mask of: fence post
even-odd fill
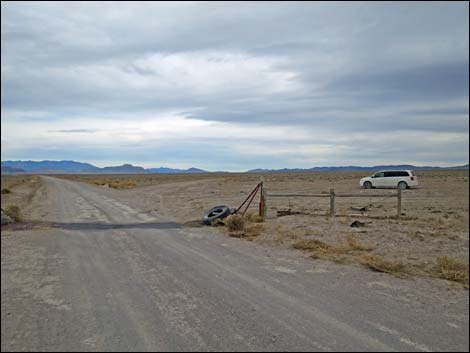
[[[262,175],[260,178],[260,194],[259,213],[259,218],[260,216],[263,220],[263,222],[266,218],[266,203],[265,196],[264,183],[264,179]]]
[[[335,194],[334,189],[330,189],[330,216],[333,217],[335,213]]]
[[[401,218],[402,200],[402,189],[398,188],[397,199],[397,219]]]

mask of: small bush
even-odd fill
[[[437,266],[438,276],[441,278],[461,283],[468,286],[469,281],[469,266],[464,261],[456,259],[450,258],[445,256],[437,258]]]
[[[229,231],[234,232],[238,231],[242,231],[244,230],[245,222],[244,218],[240,215],[235,214],[227,217],[224,222],[227,227]]]
[[[258,236],[262,233],[263,229],[263,225],[259,224],[252,224],[254,225],[249,225],[245,226],[244,233],[245,236],[249,237],[253,237]]]
[[[21,219],[20,214],[20,210],[18,206],[14,205],[8,205],[5,209],[5,213],[10,217],[16,222],[19,222]]]
[[[1,190],[1,194],[9,194],[11,192],[8,188],[4,188]]]
[[[249,222],[254,223],[262,223],[264,221],[262,217],[255,213],[248,213],[246,216],[246,218]]]

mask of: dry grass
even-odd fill
[[[225,220],[220,219],[216,219],[211,221],[210,225],[214,227],[222,227],[226,225],[224,221]]]
[[[261,234],[263,230],[264,229],[262,224],[254,224],[250,225],[246,225],[244,230],[245,234],[245,236],[250,237],[255,237],[261,235]]]
[[[243,238],[247,238],[251,239],[251,238],[259,236],[263,230],[263,226],[260,224],[251,224],[250,219],[245,219],[242,215],[234,214],[236,215],[231,215],[226,218],[223,222],[227,228],[231,237]]]
[[[14,205],[7,205],[4,211],[10,217],[16,222],[17,222],[21,221],[20,210],[18,206]]]
[[[230,232],[243,231],[244,229],[245,224],[245,220],[242,215],[235,214],[227,217],[224,221],[224,222],[226,226]]]
[[[104,181],[99,179],[95,179],[97,180],[90,180],[89,182],[99,186],[108,187],[116,189],[129,189],[137,186],[137,182],[130,180],[112,180],[114,179],[109,180],[105,179]]]
[[[315,239],[305,239],[295,243],[292,245],[295,249],[308,250],[331,251],[335,248],[319,240]]]
[[[252,238],[258,243],[270,246],[289,247],[304,239],[318,239],[326,245],[309,250],[309,255],[323,258],[346,259],[353,263],[369,262],[377,270],[390,272],[387,265],[377,261],[365,261],[362,257],[367,251],[403,265],[406,274],[421,277],[452,277],[451,272],[445,271],[439,274],[436,258],[445,256],[465,259],[468,253],[468,194],[461,190],[468,190],[468,170],[452,171],[419,171],[420,188],[404,191],[403,211],[407,215],[395,220],[396,201],[392,198],[384,200],[373,199],[337,198],[337,217],[324,217],[329,207],[328,198],[273,198],[269,201],[268,216],[261,229],[250,227],[257,223],[257,197],[245,218],[245,225],[241,231],[231,231],[232,235],[250,239],[246,234],[253,232],[261,234]],[[92,179],[124,189],[132,184],[126,185],[125,181],[134,181],[138,187],[152,185],[152,188],[135,188],[119,191],[132,207],[150,209],[158,208],[159,213],[177,217],[180,222],[190,219],[197,219],[215,204],[224,204],[237,207],[258,182],[260,173],[217,173],[213,174],[187,174],[97,175],[63,176],[72,179],[88,182]],[[303,193],[322,193],[334,186],[337,193],[374,193],[374,191],[360,190],[357,185],[359,178],[364,176],[364,172],[322,172],[318,173],[268,173],[264,175],[266,187],[274,193],[296,192]],[[365,216],[371,223],[355,232],[349,227],[352,220],[351,208],[355,211],[365,205],[369,206]],[[8,184],[4,184],[2,175],[2,187],[7,187],[13,192],[2,199],[4,203],[18,204],[25,213],[23,206],[13,196],[22,194]],[[289,209],[290,216],[277,217],[278,211]],[[114,185],[113,180],[122,182]],[[373,250],[372,245],[381,250]]]
[[[330,253],[343,254],[347,253],[351,251],[369,251],[375,249],[371,246],[360,243],[353,235],[348,235],[346,244],[342,244],[336,245],[328,244],[317,239],[307,239],[301,240],[293,244],[293,247],[296,249],[318,251],[326,252]]]
[[[149,174],[143,173],[145,174],[58,174],[53,176],[65,179],[79,181],[97,185],[100,186],[106,186],[117,189],[128,189],[136,187],[152,185],[157,185],[170,183],[191,181],[207,179],[217,177],[218,173],[210,174],[212,173],[190,174]]]
[[[310,256],[315,259],[321,259],[333,261],[337,263],[346,263],[348,259],[347,258],[347,254],[349,250],[346,246],[340,245],[339,246],[328,244],[316,239],[304,239],[293,244],[292,246],[297,249],[310,251],[310,252],[314,253]]]
[[[469,282],[469,265],[461,260],[450,258],[445,256],[437,258],[437,271],[438,277],[448,280],[460,283],[464,285],[468,288]]]
[[[406,266],[403,263],[395,261],[389,261],[384,259],[380,256],[376,255],[364,255],[361,259],[361,263],[366,266],[375,271],[387,273],[402,277],[409,274],[409,271],[406,270]]]
[[[356,239],[356,237],[351,234],[349,234],[346,239],[349,247],[350,249],[360,251],[370,251],[374,249],[374,247],[372,246],[361,243]]]
[[[248,221],[254,223],[262,223],[264,221],[262,217],[261,218],[258,214],[251,212],[249,213],[247,213],[246,216],[245,216]]]

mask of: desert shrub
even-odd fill
[[[9,194],[11,192],[8,188],[4,188],[1,190],[1,194]]]
[[[441,278],[461,283],[468,286],[469,280],[469,265],[461,260],[450,258],[445,256],[437,258],[437,266],[438,276]]]
[[[246,217],[247,220],[252,223],[262,223],[264,221],[263,218],[258,215],[258,214],[250,212],[250,213],[247,214]]]
[[[244,217],[240,215],[235,214],[227,217],[224,222],[229,231],[233,232],[234,231],[242,231],[244,230],[245,222]]]
[[[253,225],[249,225],[245,226],[244,231],[244,235],[248,237],[254,237],[258,236],[262,233],[263,229],[263,225],[259,224],[251,224]]]
[[[15,221],[17,222],[21,220],[20,214],[20,210],[18,206],[14,205],[8,205],[5,209],[5,213]]]

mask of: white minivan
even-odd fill
[[[397,188],[404,189],[412,187],[416,187],[418,184],[417,176],[410,170],[386,170],[377,172],[371,176],[360,179],[360,186],[368,189],[373,188]]]

